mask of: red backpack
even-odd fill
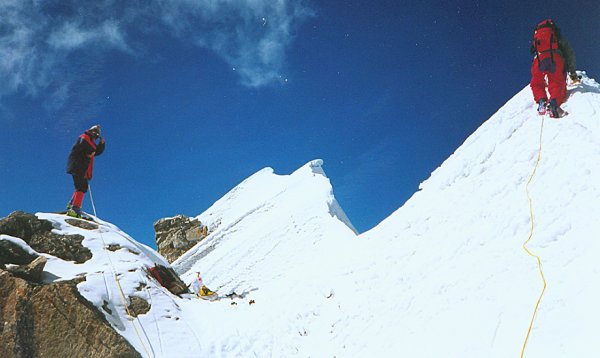
[[[534,31],[532,47],[535,54],[538,60],[550,57],[554,61],[553,53],[559,49],[560,30],[551,19],[547,19],[537,25]]]

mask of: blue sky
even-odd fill
[[[485,1],[412,2],[384,1],[183,1],[165,0],[130,2],[98,1],[91,5],[76,1],[19,2],[0,0],[0,127],[0,213],[2,217],[17,209],[30,212],[63,210],[73,190],[71,178],[64,171],[69,150],[78,135],[92,124],[101,123],[107,143],[106,153],[97,159],[92,187],[99,216],[114,223],[140,241],[154,246],[152,222],[166,216],[199,214],[246,177],[270,165],[278,174],[288,174],[313,158],[323,158],[337,199],[360,232],[370,229],[402,205],[418,187],[477,127],[530,81],[529,42],[534,24],[550,16],[555,19],[576,52],[578,69],[586,70],[593,79],[599,75],[598,23],[600,7],[596,1],[552,1],[532,3]],[[83,209],[92,212],[88,195]]]

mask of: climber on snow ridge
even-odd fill
[[[75,188],[73,195],[67,206],[67,215],[80,218],[82,217],[82,211],[81,209],[84,196],[88,190],[89,182],[92,178],[92,174],[94,161],[94,157],[102,154],[105,148],[105,141],[100,135],[101,130],[99,125],[95,125],[79,136],[72,148],[68,158],[67,173],[72,175]],[[100,142],[96,143],[97,139]]]
[[[566,83],[566,75],[569,71],[571,80],[576,83],[579,80],[575,69],[575,56],[573,50],[565,39],[561,37],[560,29],[550,18],[539,23],[535,28],[531,48],[531,52],[534,56],[531,69],[532,76],[530,84],[535,101],[538,105],[538,113],[544,116],[548,110],[550,116],[554,118],[559,118],[565,115],[565,113],[560,106],[566,101],[567,94]],[[548,83],[548,91],[550,95],[549,101],[546,91],[546,76]]]

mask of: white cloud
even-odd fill
[[[300,1],[280,0],[247,0],[243,1],[227,0],[182,1],[164,0],[161,3],[161,16],[163,23],[180,36],[193,39],[196,44],[210,48],[223,58],[231,67],[235,67],[242,78],[243,83],[250,86],[260,86],[278,80],[285,56],[285,52],[293,38],[293,33],[298,24],[304,19],[313,15],[313,12]]]
[[[55,81],[70,81],[65,69],[71,55],[79,51],[86,51],[91,48],[102,53],[117,51],[133,54],[149,40],[140,36],[153,36],[159,33],[169,33],[179,40],[211,49],[225,61],[224,69],[234,67],[241,78],[242,83],[249,86],[260,86],[279,80],[285,59],[285,53],[292,40],[295,29],[302,20],[312,15],[311,10],[300,1],[286,0],[157,0],[138,2],[107,0],[91,2],[75,0],[0,0],[0,80],[2,84],[0,95],[17,92],[24,92],[35,97],[42,89],[55,88],[59,93],[49,95],[64,100],[69,95],[64,91],[70,86]]]
[[[84,24],[70,22],[63,24],[63,26],[50,34],[47,43],[53,49],[59,51],[69,51],[78,49],[86,46],[93,42],[100,43],[125,51],[130,50],[117,24],[113,21],[106,21],[93,28],[86,28]]]

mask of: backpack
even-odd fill
[[[155,265],[156,266],[148,268],[149,273],[164,287],[168,289],[172,294],[178,295],[189,292],[185,284],[177,275],[172,268],[168,268],[161,265]]]
[[[559,47],[560,31],[551,18],[539,23],[534,30],[532,45],[532,53],[534,53],[539,62],[541,57],[546,58],[550,57],[554,63],[554,52],[558,51]]]

